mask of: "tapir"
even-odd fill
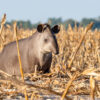
[[[37,27],[36,32],[31,36],[30,37],[19,40],[19,48],[21,59],[22,66],[24,74],[25,73],[30,73],[34,72],[35,68],[35,66],[37,66],[37,70],[42,71],[44,73],[49,72],[50,70],[50,68],[52,60],[52,54],[55,53],[53,54],[57,54],[59,53],[59,49],[57,41],[55,34],[59,33],[60,29],[59,25],[56,25],[52,27],[48,24],[39,24]],[[20,75],[19,61],[18,58],[17,48],[16,41],[12,42],[6,45],[5,46],[1,53],[0,54],[0,70],[1,70],[11,75]]]

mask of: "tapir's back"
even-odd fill
[[[20,74],[19,67],[18,57],[17,48],[16,42],[14,42],[16,41],[12,42],[7,45],[5,45],[5,46],[1,53],[0,54],[0,69],[12,75],[16,74]],[[27,46],[28,39],[21,39],[23,40],[19,40],[19,48],[22,62],[22,64],[24,60],[25,62],[25,54],[27,53],[25,53],[27,49],[26,44]]]

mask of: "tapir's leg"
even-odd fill
[[[49,73],[50,71],[51,64],[52,60],[52,56],[47,62],[44,67],[44,73]]]
[[[41,54],[40,64],[42,72],[45,73],[49,72],[50,70],[52,59],[52,54],[43,54],[42,56]]]

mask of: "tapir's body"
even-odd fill
[[[39,30],[30,37],[23,39],[19,40],[19,47],[21,59],[23,69],[24,73],[27,73],[34,72],[35,68],[35,64],[36,65],[38,66],[38,70],[42,70],[44,72],[48,72],[50,68],[52,60],[52,52],[55,53],[59,52],[58,51],[58,47],[56,39],[51,33],[50,28],[49,29],[47,25],[44,31],[43,33],[42,27],[44,30],[43,25],[42,26],[40,25],[37,30]],[[19,64],[17,51],[17,47],[16,42],[12,42],[5,46],[3,50],[0,54],[0,70],[2,70],[7,73],[11,75],[20,75]],[[49,43],[47,44],[46,42],[48,41],[44,38],[49,38],[47,37],[51,37],[51,40],[49,39],[51,43],[51,44]],[[52,43],[53,46],[51,46]]]

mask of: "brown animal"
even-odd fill
[[[27,38],[19,40],[19,46],[21,58],[23,70],[25,74],[26,73],[34,72],[35,68],[35,65],[39,66],[38,67],[39,72],[40,70],[44,72],[45,74],[45,72],[49,72],[50,66],[51,66],[52,58],[52,53],[57,54],[59,53],[59,50],[56,38],[54,34],[59,32],[60,29],[58,25],[56,25],[52,28],[47,24],[41,24],[37,26],[37,31],[31,36]],[[5,46],[3,50],[0,54],[0,70],[2,70],[7,73],[11,75],[20,75],[19,64],[17,52],[17,49],[16,42],[12,42]]]

